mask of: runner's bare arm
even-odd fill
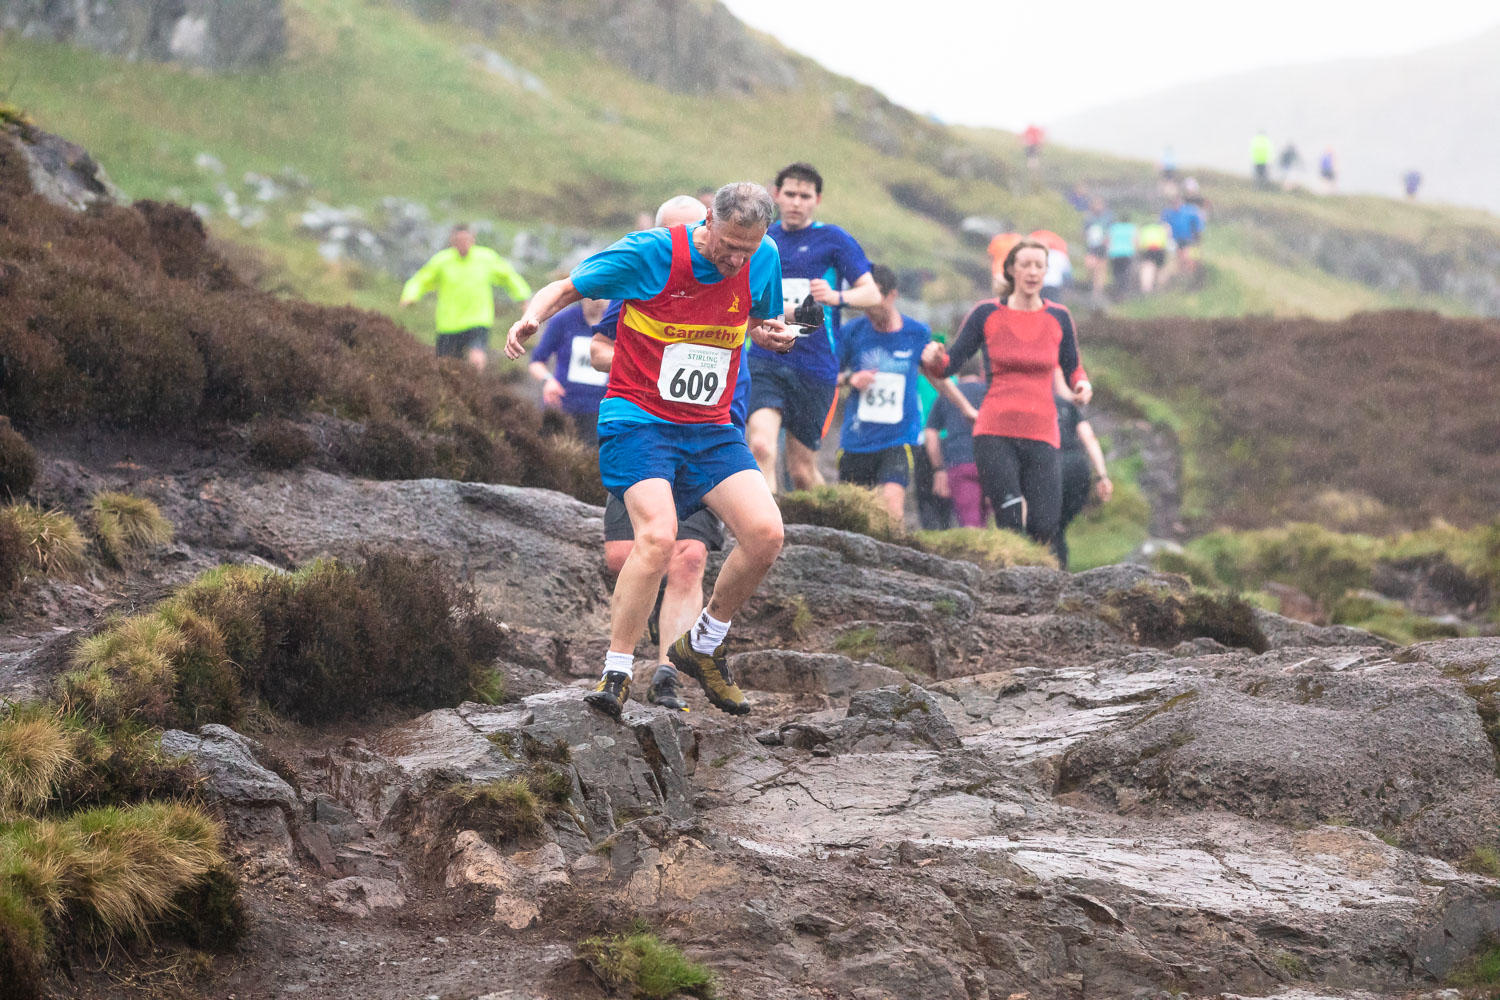
[[[607,372],[611,370],[615,347],[614,341],[602,334],[595,333],[592,337],[590,344],[590,364],[596,371]]]
[[[761,319],[752,317],[752,323],[757,324],[749,327],[748,336],[759,347],[779,353],[785,353],[791,350],[797,339],[797,335],[789,331],[787,326],[780,318],[771,318]]]
[[[520,358],[525,350],[525,342],[538,331],[541,324],[565,307],[579,301],[584,297],[573,285],[571,279],[565,278],[551,283],[535,294],[520,319],[513,324],[508,332],[505,349],[507,357],[513,360]]]
[[[977,419],[978,411],[962,393],[954,382],[947,378],[937,378],[928,372],[924,370],[923,374],[939,393],[953,405],[971,422]]]
[[[810,290],[814,298],[821,304],[828,306],[844,306],[862,309],[872,308],[880,303],[882,296],[871,272],[866,272],[848,289],[841,293],[823,279],[813,279],[810,283]]]

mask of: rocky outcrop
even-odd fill
[[[82,147],[28,124],[0,121],[0,144],[15,150],[24,164],[33,189],[40,196],[57,205],[79,211],[95,204],[107,204],[121,199],[122,195],[101,166]]]
[[[519,3],[496,0],[400,0],[424,17],[452,19],[492,36],[518,31],[541,32],[595,49],[601,56],[625,67],[643,80],[685,94],[747,94],[763,88],[786,89],[795,86],[803,69],[800,59],[770,40],[751,31],[720,3],[697,0],[607,0],[570,4],[535,0]]]
[[[62,0],[0,0],[0,29],[15,31],[26,37],[69,43],[134,60],[170,61],[215,72],[238,70],[272,62],[281,56],[286,46],[285,21],[280,0]]]

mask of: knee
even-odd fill
[[[773,462],[776,458],[776,436],[761,430],[752,429],[748,438],[748,444],[756,461],[763,464]]]
[[[641,561],[650,568],[659,572],[666,569],[670,561],[676,541],[676,520],[668,519],[649,523],[636,532],[635,543],[631,553],[632,557]]]
[[[707,553],[705,546],[696,540],[678,543],[667,571],[668,586],[692,586],[700,583],[706,567]]]
[[[784,543],[784,529],[781,519],[777,517],[758,522],[747,529],[738,538],[738,543],[757,564],[770,565],[779,555]]]

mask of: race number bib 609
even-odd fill
[[[590,359],[590,347],[591,337],[579,336],[572,338],[570,359],[567,374],[568,379],[571,383],[598,386],[608,385],[609,373],[598,371],[592,367]]]
[[[858,421],[882,424],[895,424],[900,422],[904,415],[904,406],[907,376],[903,373],[877,372],[870,386],[861,394],[857,416]]]
[[[667,401],[702,406],[713,406],[719,403],[727,387],[732,350],[710,346],[676,343],[664,348],[658,384],[660,397]]]
[[[783,277],[782,284],[784,318],[790,321],[797,306],[811,294],[810,279],[800,278],[789,278]]]

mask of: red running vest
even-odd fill
[[[710,285],[699,282],[692,271],[691,238],[685,226],[671,228],[672,256],[670,276],[661,293],[648,300],[627,300],[622,307],[614,357],[606,397],[624,398],[654,416],[676,424],[727,424],[739,368],[739,356],[747,332],[752,301],[748,263],[735,275]]]

